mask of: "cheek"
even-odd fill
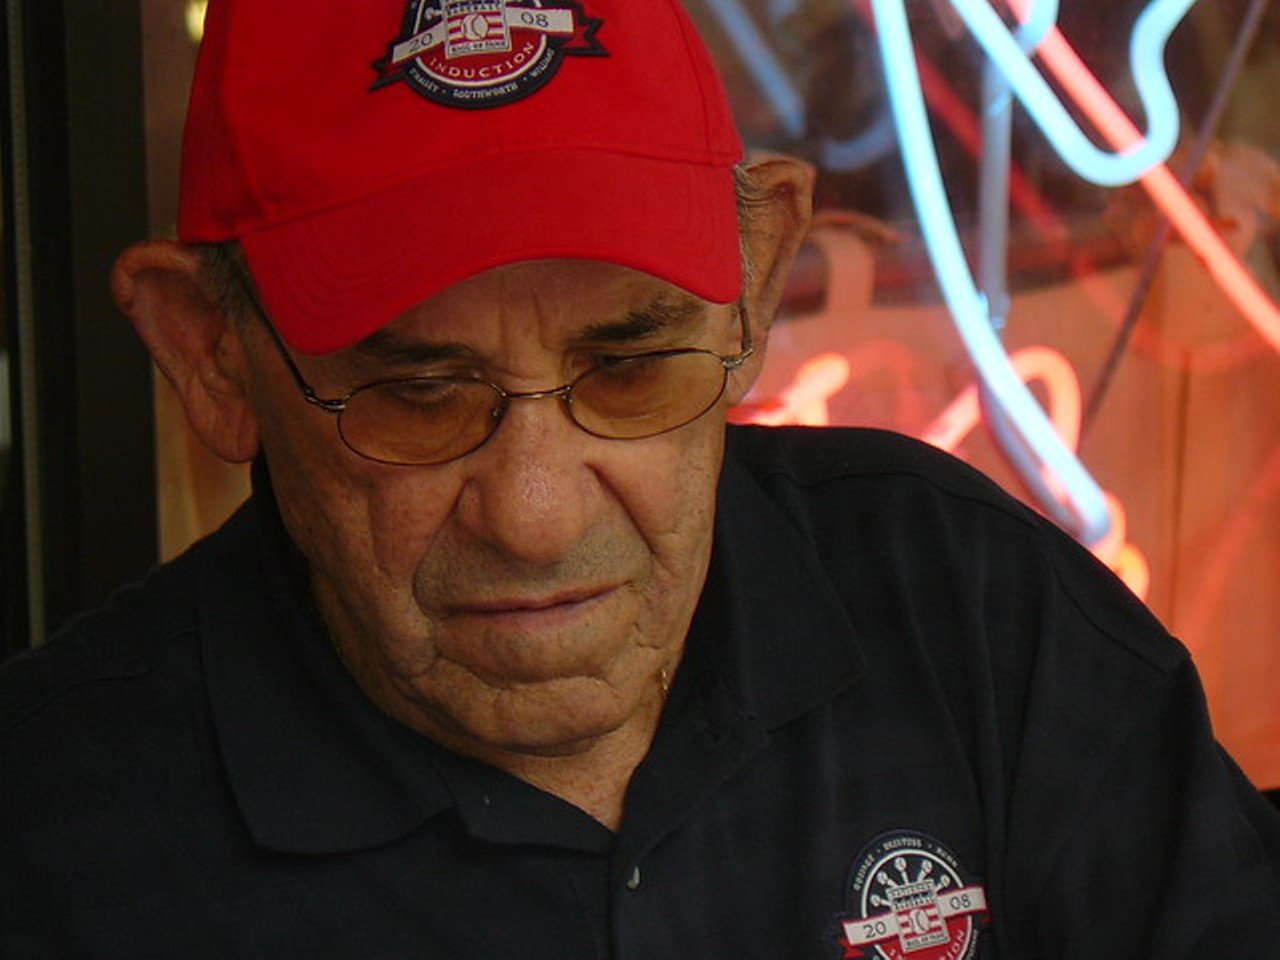
[[[346,499],[331,521],[342,540],[336,551],[340,557],[367,565],[358,579],[362,582],[380,581],[389,589],[406,593],[411,590],[415,571],[431,548],[453,509],[457,487],[407,473],[403,476],[387,478],[363,478],[345,487]]]
[[[653,449],[643,449],[645,442],[639,442],[629,470],[619,473],[612,486],[640,536],[644,539],[655,562],[661,605],[688,604],[699,595],[709,557],[714,524],[715,496],[723,450],[723,428],[709,416],[710,424],[699,423],[656,439]]]
[[[317,413],[312,421],[282,418],[263,430],[263,445],[281,513],[291,537],[307,559],[317,581],[327,581],[350,604],[389,614],[408,605],[414,570],[452,509],[457,485],[422,468],[398,468],[368,462],[353,455],[344,447],[330,418],[313,410],[302,410],[302,414]]]

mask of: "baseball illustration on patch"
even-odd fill
[[[876,837],[859,855],[849,876],[849,912],[840,918],[840,937],[846,958],[866,957],[881,960],[970,960],[976,952],[980,929],[988,917],[985,889],[968,877],[952,852],[935,839],[915,831],[893,831]]]
[[[528,96],[553,79],[565,56],[607,56],[595,35],[604,21],[588,16],[578,0],[409,0],[400,35],[389,43],[384,57],[372,64],[379,74],[372,90],[402,81],[427,99],[448,106],[471,109],[499,106]]]

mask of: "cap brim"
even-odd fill
[[[359,200],[246,233],[240,241],[264,303],[283,339],[302,353],[323,354],[351,346],[442,289],[485,270],[513,262],[552,258],[588,259],[614,263],[649,273],[711,302],[731,302],[741,294],[741,261],[732,169],[595,150],[524,153],[496,152],[459,168],[432,169],[415,178],[364,194]]]

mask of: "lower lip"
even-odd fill
[[[452,619],[475,619],[497,627],[525,631],[553,629],[571,625],[590,615],[618,590],[614,587],[581,599],[556,603],[543,607],[518,607],[494,609],[460,609],[453,612]]]

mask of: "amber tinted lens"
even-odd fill
[[[725,387],[727,373],[721,358],[709,352],[690,350],[643,355],[611,362],[587,373],[573,385],[571,411],[576,422],[588,432],[605,437],[622,439],[647,437],[684,425],[704,413],[717,401]]]
[[[362,388],[351,396],[339,419],[339,429],[345,443],[356,452],[371,459],[398,464],[429,464],[442,462],[459,457],[475,449],[489,437],[498,421],[496,413],[502,402],[501,394],[491,385],[482,381],[439,378],[422,378],[379,383]]]

